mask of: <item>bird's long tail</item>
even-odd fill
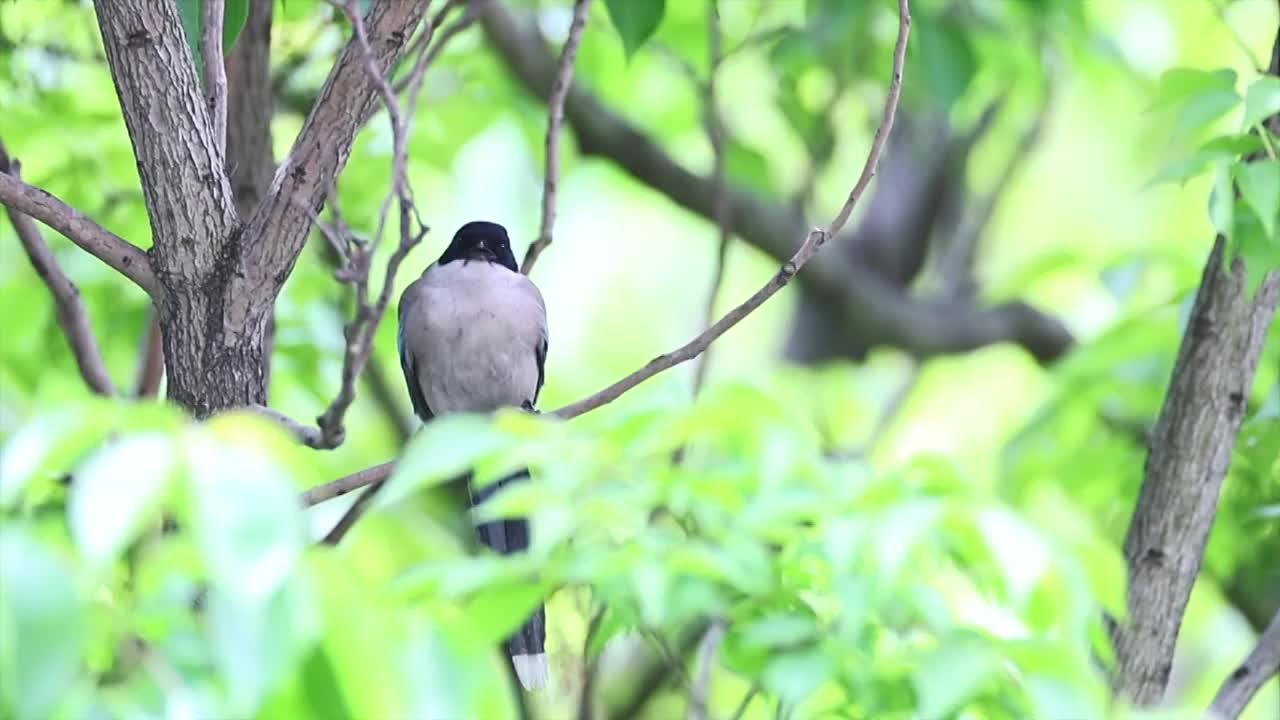
[[[540,605],[521,626],[505,642],[516,674],[525,690],[547,687],[549,681],[549,671],[545,648],[545,608]],[[501,554],[506,555],[527,550],[530,543],[530,525],[527,518],[506,518],[477,524],[477,535],[483,544]],[[472,507],[479,505],[508,484],[528,479],[528,471],[521,471],[482,488],[471,490]]]

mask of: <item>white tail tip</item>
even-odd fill
[[[546,653],[526,654],[513,655],[512,659],[516,673],[524,689],[529,690],[545,688],[549,682],[549,669]]]

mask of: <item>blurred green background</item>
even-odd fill
[[[895,346],[802,369],[783,361],[801,290],[793,284],[714,345],[708,384],[737,400],[710,400],[749,414],[754,401],[734,395],[745,387],[789,406],[788,428],[804,427],[815,459],[878,438],[863,470],[876,477],[925,463],[986,503],[1004,503],[1029,524],[1114,570],[1146,456],[1143,434],[1158,413],[1189,302],[1214,233],[1207,209],[1213,174],[1151,185],[1158,172],[1216,134],[1237,132],[1241,110],[1234,106],[1195,123],[1156,107],[1162,74],[1174,67],[1235,70],[1242,95],[1269,56],[1280,14],[1273,0],[1088,0],[917,0],[903,114],[944,116],[957,132],[970,128],[994,98],[1005,102],[957,178],[979,192],[993,184],[1050,91],[1041,137],[1026,153],[980,238],[974,271],[980,304],[1022,299],[1065,324],[1077,341],[1065,357],[1045,366],[1011,342],[915,361]],[[607,158],[582,156],[566,127],[555,239],[532,275],[546,296],[552,336],[542,408],[555,408],[594,392],[701,330],[718,229],[629,177]],[[896,24],[893,3],[856,0],[719,0],[728,57],[716,78],[721,111],[733,142],[728,179],[777,203],[788,203],[806,184],[813,159],[781,99],[795,95],[810,115],[825,113],[834,143],[801,210],[807,224],[828,222],[856,178],[881,108]],[[135,165],[89,2],[22,0],[0,3],[0,136],[30,183],[45,188],[142,247],[151,243]],[[403,265],[395,294],[439,254],[457,226],[476,218],[507,225],[519,254],[538,230],[546,108],[515,79],[476,24],[454,39],[427,76],[411,139],[409,177],[431,234]],[[1210,549],[1182,636],[1171,699],[1180,708],[1202,708],[1280,602],[1280,468],[1280,331],[1272,327]],[[577,80],[696,173],[710,172],[697,77],[706,72],[706,8],[700,1],[668,0],[653,38],[629,56],[605,1],[595,3],[577,64]],[[81,407],[85,392],[47,292],[7,223],[0,224],[0,429],[11,460],[21,431],[60,409]],[[293,418],[314,418],[338,389],[348,300],[322,257],[318,238],[304,252],[278,303],[270,402]],[[272,47],[279,88],[273,131],[277,160],[284,156],[347,33],[324,3],[293,0],[277,5]],[[378,332],[373,368],[391,385],[390,406],[362,382],[343,447],[323,454],[271,446],[290,461],[292,485],[308,487],[396,456],[402,450],[394,416],[409,414],[396,357],[393,314]],[[101,263],[48,230],[58,261],[80,288],[113,378],[131,384],[150,314],[145,296]],[[379,578],[417,560],[431,538],[412,506],[367,517],[342,560]],[[389,176],[392,140],[381,113],[362,131],[338,189],[344,215],[356,228],[371,228]],[[577,424],[589,435],[653,411],[685,413],[691,398],[692,363],[654,379]],[[584,601],[573,587],[552,597],[551,649],[557,673],[572,677],[585,625]],[[779,264],[756,248],[735,239],[717,306],[723,313],[768,279]],[[569,2],[510,2],[558,47],[568,29]],[[548,718],[571,713],[574,687],[569,680],[542,707]],[[1249,249],[1253,271],[1280,264],[1275,238]],[[312,532],[322,532],[346,507],[339,499],[307,514]],[[1253,705],[1250,718],[1275,717],[1280,697],[1274,682]],[[725,717],[749,682],[739,680],[716,699]],[[964,717],[1021,716],[993,701]],[[648,716],[670,717],[684,712],[676,693]],[[780,49],[787,27],[803,51],[799,60]],[[938,278],[929,264],[914,285],[925,295]],[[1092,568],[1091,594],[1115,598],[1122,588],[1101,586]],[[904,402],[885,424],[881,413],[905,387]],[[996,555],[1018,543],[1005,536],[988,550]],[[762,702],[747,716],[771,716]]]

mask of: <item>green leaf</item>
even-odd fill
[[[304,539],[301,509],[287,472],[262,448],[247,443],[242,436],[233,443],[217,437],[214,432],[203,432],[192,436],[186,445],[191,468],[189,480],[191,502],[186,510],[194,528],[197,544],[217,587],[251,606],[260,606],[272,597],[291,572],[302,551]],[[228,417],[219,419],[223,426],[262,422],[254,418]]]
[[[662,20],[665,9],[665,0],[606,0],[609,17],[623,40],[625,54],[628,59],[653,35]]]
[[[769,161],[765,154],[735,139],[730,139],[725,154],[725,172],[728,177],[762,193],[769,194],[775,193],[777,189],[773,180]]]
[[[1280,162],[1274,161],[1262,160],[1257,162],[1237,164],[1236,169],[1236,178],[1242,196],[1256,214],[1268,236],[1275,238],[1276,221],[1280,208]]]
[[[1207,70],[1184,68],[1174,68],[1162,74],[1159,80],[1155,91],[1151,109],[1165,108],[1185,103],[1196,96],[1226,91],[1234,92],[1237,76],[1235,71],[1229,69]]]
[[[375,508],[385,508],[410,496],[422,489],[446,482],[470,470],[479,461],[495,454],[511,443],[511,438],[497,429],[487,417],[469,414],[454,414],[434,419],[425,425],[411,440],[402,458],[398,461],[385,490],[375,502]]]
[[[20,528],[7,526],[0,530],[0,662],[0,715],[19,719],[44,720],[55,715],[54,710],[81,673],[81,653],[86,636],[85,615],[72,578],[62,560]]]
[[[1246,91],[1242,129],[1247,130],[1271,116],[1280,112],[1280,77],[1269,75],[1264,75],[1255,80]]]
[[[203,82],[205,64],[201,47],[204,23],[205,0],[177,0],[179,15],[193,60],[198,78]],[[230,52],[244,27],[247,19],[249,0],[224,0],[223,15],[223,53]]]
[[[965,34],[963,27],[940,16],[924,14],[917,24],[918,42],[908,46],[918,50],[917,58],[932,95],[943,107],[949,107],[964,94],[975,74],[977,65],[974,53]]]
[[[786,703],[798,703],[806,699],[823,684],[830,679],[836,668],[830,657],[818,647],[808,650],[777,656],[769,661],[763,672],[762,681],[765,687],[779,695]]]
[[[91,565],[100,566],[114,559],[123,547],[136,535],[146,517],[155,512],[169,485],[176,462],[175,448],[168,437],[159,433],[147,433],[127,437],[104,448],[77,470],[68,503],[70,529],[81,552]]]
[[[1225,161],[1220,161],[1217,165],[1213,187],[1209,200],[1209,216],[1212,224],[1218,233],[1228,237],[1233,236],[1234,192],[1230,170],[1231,164]]]
[[[1002,655],[983,637],[974,633],[961,632],[940,639],[938,648],[924,659],[914,674],[913,680],[919,700],[918,715],[924,718],[947,717],[978,693],[986,682],[1000,670]]]
[[[1184,184],[1188,180],[1205,172],[1218,161],[1229,160],[1263,149],[1262,141],[1255,135],[1226,135],[1214,139],[1204,144],[1192,154],[1171,161],[1149,181],[1148,186],[1158,185],[1167,182],[1177,182]]]

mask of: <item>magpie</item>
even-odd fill
[[[476,221],[462,225],[438,260],[427,267],[421,277],[408,286],[400,298],[398,343],[400,360],[415,414],[425,423],[434,417],[456,412],[488,413],[507,407],[534,408],[544,381],[544,368],[548,347],[548,326],[544,301],[538,288],[519,271],[505,227],[492,222]],[[540,605],[516,632],[504,642],[517,675],[525,689],[546,687],[549,675],[545,650],[545,609]],[[530,525],[526,517],[478,523],[476,530],[481,543],[501,554],[513,554],[529,548]],[[481,489],[472,489],[469,495],[473,508],[510,483],[528,477],[523,470]]]

